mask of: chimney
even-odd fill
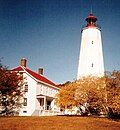
[[[26,67],[27,61],[25,58],[22,58],[20,61],[20,66]]]
[[[38,74],[44,75],[43,74],[43,68],[38,68]]]

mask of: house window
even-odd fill
[[[28,86],[29,85],[25,84],[24,91],[27,92],[28,92]]]
[[[27,111],[23,111],[23,113],[27,113]]]
[[[27,106],[27,98],[24,98],[24,100],[23,105],[26,106]]]
[[[20,75],[23,75],[23,72],[19,72]]]

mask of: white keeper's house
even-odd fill
[[[38,72],[35,72],[26,67],[27,60],[23,58],[20,62],[20,66],[13,68],[12,71],[15,71],[21,74],[23,74],[24,79],[24,83],[23,88],[25,93],[23,98],[22,100],[23,104],[21,109],[20,107],[19,115],[22,116],[34,116],[55,115],[59,113],[60,112],[60,108],[57,107],[55,101],[55,96],[59,90],[59,87],[54,83],[45,77],[43,75],[43,69],[41,68],[38,69]]]

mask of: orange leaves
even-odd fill
[[[105,82],[104,78],[93,77],[89,76],[90,77],[84,77],[78,81],[77,82],[78,86],[76,94],[76,99],[78,100],[79,104],[83,104],[87,102],[92,107],[98,108],[101,103],[104,104],[105,102]]]
[[[120,113],[120,71],[115,71],[111,73],[108,74],[110,75],[106,75],[106,84],[107,98],[107,106],[111,108],[113,111],[113,112],[117,112]]]
[[[100,78],[98,77],[92,77],[90,76],[81,78],[80,80],[72,82],[67,82],[67,83],[62,85],[62,87],[57,96],[57,102],[60,107],[69,108],[75,106],[76,106],[79,104],[89,103],[90,107],[94,108],[99,110],[100,113],[101,109],[103,113],[103,111],[106,113],[108,107],[112,109],[114,113],[115,112],[116,112],[120,113],[120,71],[115,71],[111,73],[110,72],[105,75],[105,76]]]
[[[73,83],[69,83],[69,84],[64,85],[61,89],[57,95],[57,100],[56,98],[57,102],[57,103],[60,107],[65,108],[71,108],[72,106],[76,106],[77,102],[75,99],[75,95],[76,87],[77,86],[73,85]]]

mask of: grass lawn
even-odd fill
[[[85,117],[65,116],[52,116],[50,117],[0,117],[0,130],[120,130],[120,122],[115,121],[104,118]]]

